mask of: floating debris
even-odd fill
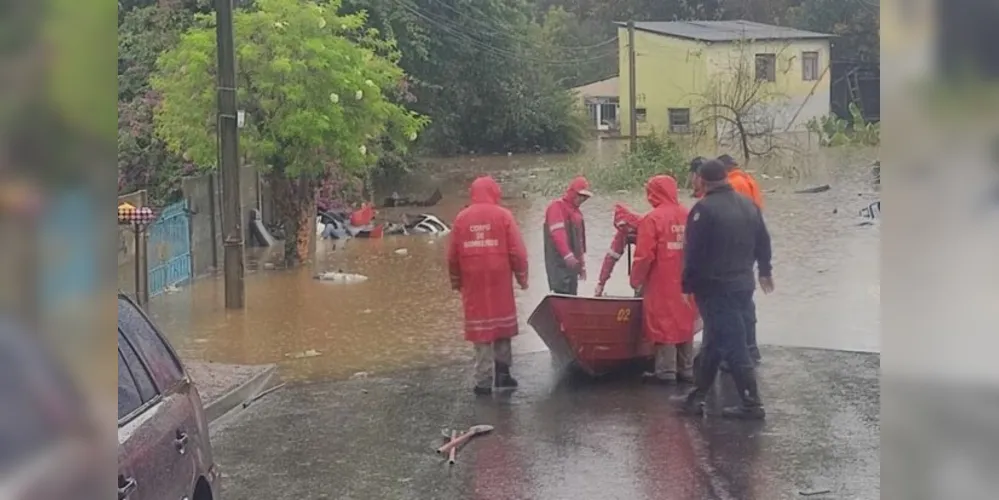
[[[308,358],[320,356],[321,354],[320,352],[314,349],[310,349],[302,352],[292,353],[285,354],[288,357],[299,359]]]
[[[327,281],[336,283],[349,284],[363,282],[368,280],[367,276],[357,274],[338,272],[324,272],[315,276],[315,279],[322,281]]]
[[[403,256],[408,255],[408,249],[405,248],[395,249],[394,253],[398,255],[402,255]]]
[[[828,191],[832,188],[827,183],[826,185],[822,185],[795,191],[796,194],[814,194]]]

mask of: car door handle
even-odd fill
[[[117,493],[118,500],[126,500],[137,488],[137,483],[135,479],[131,477],[126,479],[124,476],[119,476],[118,479],[118,495]]]
[[[176,434],[176,438],[174,441],[177,451],[181,454],[185,454],[187,444],[189,440],[188,434],[180,430],[178,430]]]

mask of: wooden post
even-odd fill
[[[244,234],[242,228],[240,177],[238,146],[238,112],[237,108],[233,27],[233,0],[215,0],[218,65],[218,109],[219,167],[222,178],[222,188],[225,302],[226,309],[243,309],[245,304],[244,263]]]
[[[629,127],[630,149],[635,152],[637,141],[637,105],[636,64],[635,41],[635,25],[634,21],[629,21],[627,26],[628,28],[628,58],[629,62],[628,66],[629,76]]]

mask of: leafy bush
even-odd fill
[[[819,136],[820,145],[826,147],[838,147],[851,145],[856,146],[876,146],[880,144],[880,124],[867,122],[863,117],[859,108],[855,103],[851,103],[849,109],[851,120],[845,120],[834,115],[828,115],[824,117],[811,119],[807,124],[808,131]]]
[[[650,178],[656,175],[672,175],[681,186],[687,181],[689,161],[682,147],[669,136],[654,134],[637,140],[635,151],[627,151],[617,160],[609,164],[603,164],[593,161],[580,161],[572,160],[552,165],[538,186],[541,193],[547,196],[557,195],[563,191],[568,180],[577,175],[584,175],[598,192],[631,191],[640,190]]]

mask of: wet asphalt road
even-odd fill
[[[676,389],[643,386],[631,375],[595,382],[553,374],[547,352],[518,356],[514,368],[523,388],[507,396],[476,398],[469,392],[467,365],[457,365],[340,382],[299,383],[270,394],[243,411],[224,417],[213,425],[213,445],[224,474],[223,485],[225,499],[486,499],[490,500],[681,499],[875,499],[880,497],[879,354],[773,347],[765,349],[765,365],[760,369],[761,388],[769,414],[766,423],[734,422],[714,417],[695,419],[675,414],[667,398]],[[458,464],[450,467],[434,453],[442,428],[464,428],[473,424],[493,424],[496,431],[469,444],[458,453]],[[721,381],[723,400],[734,398],[728,377]],[[826,490],[830,492],[806,497],[801,495]]]

